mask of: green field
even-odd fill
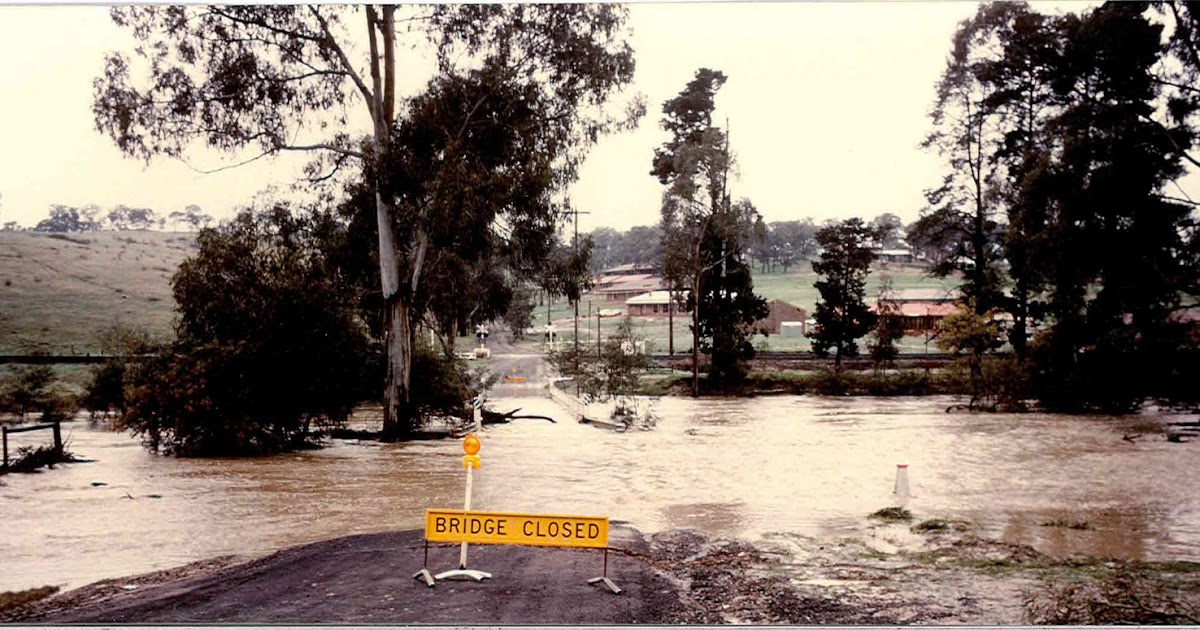
[[[99,352],[99,333],[115,325],[143,328],[160,337],[169,336],[174,313],[169,280],[181,262],[195,250],[195,233],[125,231],[76,234],[55,234],[24,232],[0,232],[0,353],[86,354]]]

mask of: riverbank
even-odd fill
[[[471,623],[488,624],[653,623],[920,624],[1113,623],[1196,623],[1200,602],[1200,563],[1178,562],[1133,563],[1081,557],[1051,558],[1028,547],[979,538],[968,523],[930,520],[919,524],[878,522],[835,538],[776,534],[753,543],[676,529],[646,537],[630,527],[614,526],[607,574],[625,591],[618,596],[585,582],[601,572],[601,556],[593,551],[501,546],[471,546],[470,565],[495,574],[485,582],[442,582],[432,589],[411,576],[422,564],[423,546],[419,530],[359,535],[295,547],[258,559],[226,557],[147,575],[101,582],[0,613],[0,622],[65,623]],[[457,562],[457,546],[433,547],[429,566],[436,572]]]

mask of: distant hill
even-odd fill
[[[181,262],[196,251],[195,233],[185,232],[122,231],[66,234],[22,232],[0,232],[0,355],[42,351],[54,354],[98,353],[98,334],[114,324],[143,328],[162,338],[171,334],[174,306],[169,282]]]

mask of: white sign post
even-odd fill
[[[466,477],[464,507],[464,511],[470,511],[471,507],[472,483],[472,470],[479,467],[480,459],[478,455],[480,444],[476,434],[481,433],[483,396],[479,395],[472,400],[475,429],[475,433],[467,435],[463,442],[463,447],[466,454],[463,458],[463,465],[466,470]],[[438,580],[442,580],[459,577],[470,578],[480,581],[493,576],[489,573],[471,569],[467,569],[467,556],[468,542],[461,542],[459,568],[441,573],[434,577]]]

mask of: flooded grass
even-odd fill
[[[84,461],[65,449],[60,450],[50,446],[24,446],[17,449],[14,455],[10,460],[7,466],[0,466],[0,474],[13,473],[28,473],[35,472],[42,468],[52,468],[58,464]]]
[[[901,507],[887,507],[879,510],[871,514],[870,517],[888,522],[907,522],[913,520],[913,515],[908,509]]]
[[[970,529],[970,525],[967,521],[955,519],[949,519],[934,518],[924,520],[909,529],[915,533],[925,533],[949,531],[951,530],[961,532]]]
[[[60,587],[54,586],[45,586],[36,588],[13,592],[12,591],[0,592],[0,621],[8,613],[28,604],[45,598],[58,592]]]

